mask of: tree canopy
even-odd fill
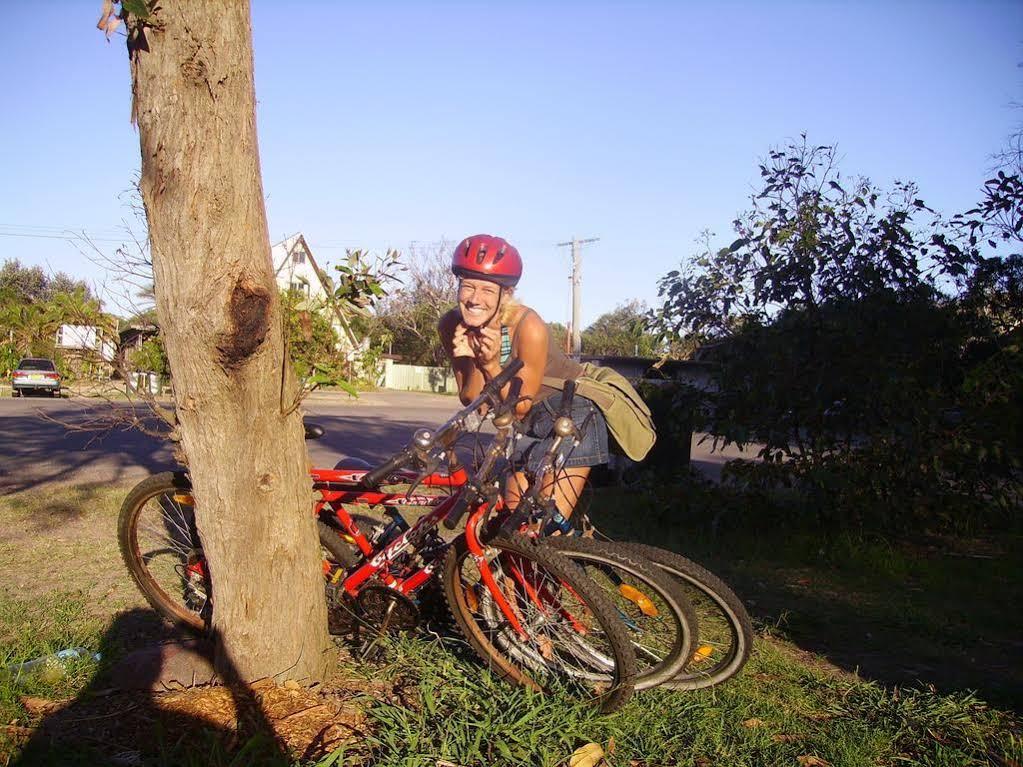
[[[761,167],[762,184],[749,209],[734,220],[735,239],[728,247],[713,249],[706,238],[704,251],[660,280],[661,303],[654,321],[669,342],[694,342],[703,358],[717,363],[717,391],[709,396],[706,427],[724,442],[759,443],[764,466],[747,468],[791,475],[821,493],[822,507],[841,515],[840,498],[873,494],[889,503],[898,496],[901,515],[919,510],[932,521],[957,503],[969,506],[982,496],[1007,505],[1019,504],[1020,386],[1020,292],[1023,258],[1013,253],[1004,258],[984,254],[1003,243],[1019,244],[1021,187],[1018,176],[1001,172],[986,183],[979,206],[947,219],[927,206],[912,183],[900,182],[885,190],[862,178],[845,178],[838,172],[836,147],[808,145],[806,139],[771,152]]]
[[[650,357],[658,353],[657,336],[646,329],[648,311],[645,304],[635,299],[619,305],[613,310],[602,315],[581,332],[582,354],[604,356],[627,356]]]
[[[91,325],[103,328],[112,336],[117,324],[113,317],[103,313],[101,304],[86,283],[62,273],[47,275],[41,267],[25,267],[17,260],[6,260],[0,270],[0,376],[6,377],[22,357],[31,355],[54,358],[63,373],[70,374],[56,343],[57,330],[63,325]]]

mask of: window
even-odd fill
[[[305,262],[305,252],[300,249],[296,249],[292,251],[292,260],[293,264],[301,264]]]
[[[18,366],[19,370],[47,371],[52,372],[56,370],[53,362],[47,359],[36,359],[28,358],[22,360]]]

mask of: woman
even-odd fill
[[[544,376],[572,380],[583,373],[581,364],[571,360],[551,344],[546,324],[535,311],[516,302],[513,291],[523,272],[519,252],[502,238],[481,234],[464,239],[453,252],[452,271],[459,279],[457,307],[440,318],[439,335],[453,368],[462,402],[466,404],[476,398],[486,382],[493,378],[512,357],[523,361],[517,416],[525,421],[526,435],[519,440],[515,460],[516,468],[525,468],[534,473],[550,443],[554,418],[560,397],[551,398],[559,391],[543,385]],[[587,424],[579,445],[573,450],[556,477],[544,477],[546,493],[553,491],[556,504],[564,519],[570,517],[592,466],[608,462],[607,429],[604,417],[591,401],[576,394],[571,415],[577,425]],[[507,484],[505,501],[513,509],[527,483],[525,474],[519,470]]]

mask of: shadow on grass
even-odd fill
[[[222,687],[229,695],[210,700],[207,711],[196,705],[175,707],[156,700],[156,693],[165,690],[160,680],[168,657],[166,653],[156,652],[132,663],[103,664],[86,687],[73,700],[48,711],[11,765],[178,765],[288,765],[292,763],[262,709],[253,688],[241,681],[230,659],[224,658],[217,664]],[[166,628],[151,611],[136,609],[117,616],[101,640],[103,658],[119,657],[126,646],[135,645],[140,638],[167,637]],[[178,636],[178,640],[191,639],[190,650],[211,664],[214,638],[199,640]],[[223,724],[225,708],[234,712],[230,725]]]
[[[940,692],[974,692],[987,703],[1018,711],[1023,707],[1023,618],[1016,606],[1023,598],[1023,565],[1018,544],[1000,539],[979,555],[962,552],[963,546],[984,543],[956,541],[890,543],[879,537],[860,539],[829,536],[818,530],[770,529],[751,513],[724,526],[712,525],[720,516],[699,511],[656,508],[640,493],[623,494],[621,490],[597,490],[590,513],[600,529],[619,540],[635,540],[675,551],[705,565],[728,583],[742,598],[755,622],[844,670],[885,684],[934,688]]]

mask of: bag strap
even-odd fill
[[[614,395],[603,389],[598,382],[584,374],[575,379],[577,386],[576,393],[590,400],[604,413],[613,403]],[[545,376],[542,381],[545,386],[559,390],[563,390],[566,379]]]

